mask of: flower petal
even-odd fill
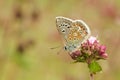
[[[91,36],[88,40],[90,44],[93,44],[94,42],[98,42],[97,41],[96,37]]]
[[[100,56],[105,59],[109,56],[107,55],[109,54],[105,53]]]
[[[106,49],[106,46],[102,45],[100,47],[100,53],[105,53]]]

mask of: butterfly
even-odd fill
[[[84,43],[89,37],[91,33],[89,27],[88,26],[84,21],[80,20],[73,20],[65,17],[59,16],[57,17],[56,18],[56,26],[58,31],[62,37],[64,44],[64,49],[70,53],[71,53],[79,49],[82,43]]]

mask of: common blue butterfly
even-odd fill
[[[91,33],[89,27],[88,26],[84,21],[80,20],[73,20],[65,17],[59,16],[57,17],[56,18],[56,25],[59,32],[62,37],[64,42],[64,46],[65,50],[69,52],[69,53],[73,52],[78,49],[79,49],[79,48],[83,42],[85,42],[89,37]]]

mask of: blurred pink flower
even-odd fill
[[[116,6],[113,4],[107,3],[109,4],[104,5],[102,9],[101,10],[101,14],[106,17],[108,17],[114,19],[118,16],[118,12]]]

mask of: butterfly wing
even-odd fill
[[[87,23],[86,25],[85,22],[81,20],[72,20],[68,18],[62,17],[56,17],[56,25],[58,30],[60,34],[64,39],[65,44],[65,48],[68,52],[72,53],[70,52],[74,51],[80,47],[83,42],[87,40],[90,35],[90,30],[88,26],[87,27]]]
[[[72,21],[73,20],[63,17],[59,16],[61,17],[56,17],[56,25],[58,30],[60,34],[64,39],[65,43],[68,42],[65,40],[67,40],[70,29],[72,26],[71,27]]]

